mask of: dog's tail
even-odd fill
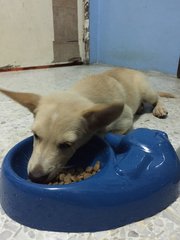
[[[175,98],[177,97],[173,95],[173,94],[165,92],[158,92],[158,94],[160,97],[171,98]]]

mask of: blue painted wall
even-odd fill
[[[176,74],[180,51],[180,0],[90,0],[90,59],[91,63],[102,63],[129,67],[147,70],[156,70]]]

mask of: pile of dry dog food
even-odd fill
[[[74,182],[78,182],[86,179],[94,175],[98,172],[100,171],[100,161],[97,161],[94,166],[90,166],[86,167],[86,169],[79,168],[75,169],[64,169],[62,173],[62,170],[57,177],[56,177],[54,181],[49,183],[49,185],[54,185],[61,184],[59,185],[69,184]]]

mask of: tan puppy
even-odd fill
[[[33,152],[28,165],[28,173],[31,179],[36,182],[47,182],[54,178],[65,165],[79,147],[86,143],[94,134],[103,133],[110,131],[121,133],[125,133],[132,128],[134,115],[143,102],[148,102],[154,106],[153,115],[160,118],[167,116],[167,112],[160,102],[157,92],[153,90],[146,80],[146,76],[142,72],[124,68],[118,68],[96,75],[88,77],[76,83],[72,88],[67,91],[59,92],[46,96],[41,96],[29,93],[18,93],[0,89],[0,91],[29,109],[34,115],[34,122],[32,126],[32,130],[34,134],[34,145]],[[173,97],[173,95],[161,92],[160,96]]]

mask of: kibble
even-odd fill
[[[97,161],[94,167],[94,169],[97,173],[99,171],[100,167],[100,163],[101,162]]]
[[[85,171],[88,173],[92,173],[94,170],[95,169],[91,166],[88,166]]]
[[[100,171],[100,161],[97,161],[94,166],[90,166],[86,167],[86,169],[79,168],[75,169],[64,169],[63,172],[61,171],[58,176],[53,180],[55,181],[50,182],[49,185],[54,185],[61,184],[59,185],[69,184],[74,182],[78,182],[86,179],[94,175],[98,172]]]

